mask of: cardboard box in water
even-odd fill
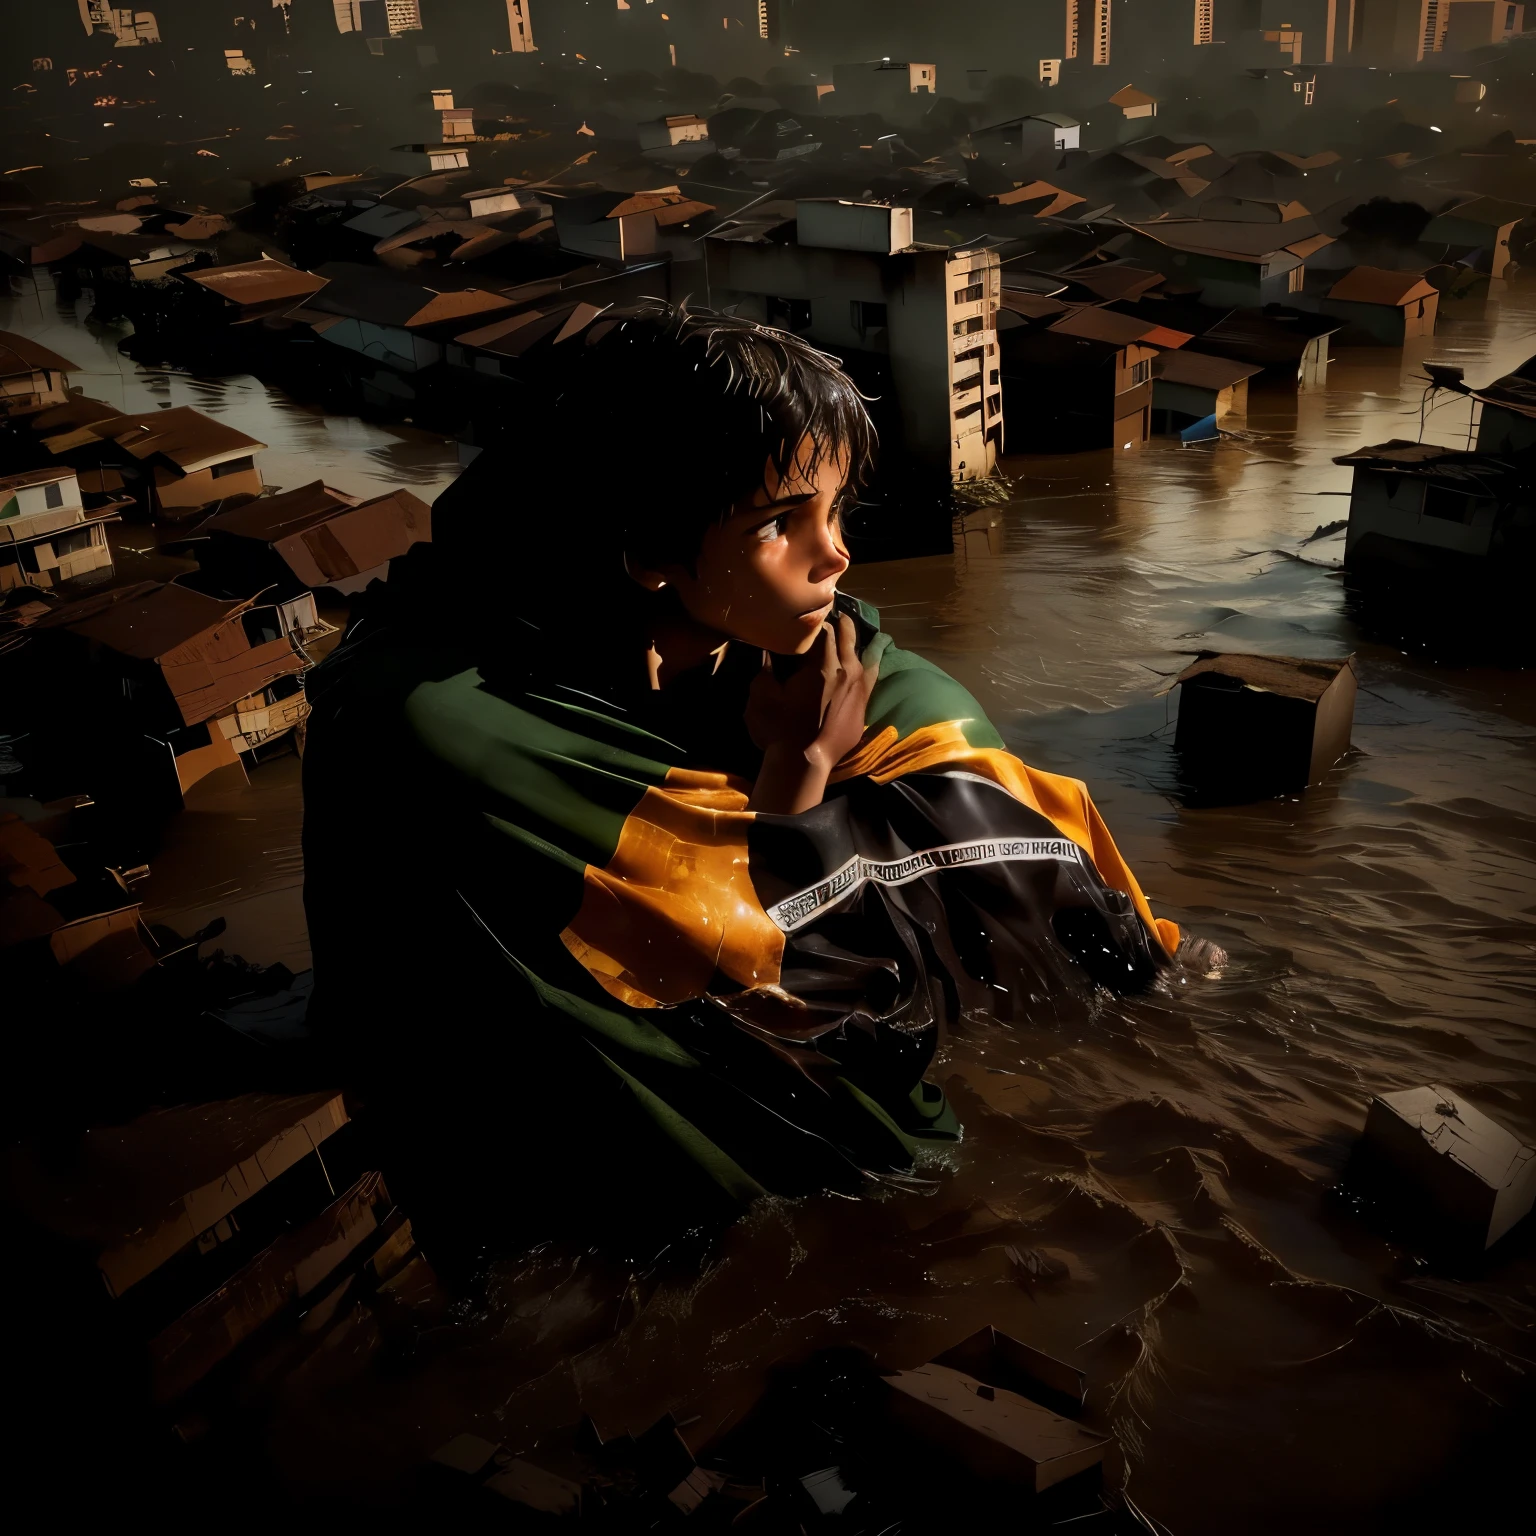
[[[1447,1233],[1486,1249],[1526,1215],[1536,1201],[1536,1150],[1447,1088],[1431,1085],[1377,1096],[1370,1105],[1361,1150],[1366,1170],[1379,1183],[1388,1178],[1400,1187],[1390,1193],[1416,1195],[1426,1203]]]
[[[931,1364],[886,1378],[894,1417],[921,1439],[950,1451],[973,1476],[989,1481],[1014,1483],[1037,1493],[1102,1463],[1110,1442],[1105,1437],[1005,1389],[990,1386],[945,1365]]]
[[[1175,744],[1190,780],[1202,790],[1267,795],[1299,790],[1322,780],[1333,764],[1349,750],[1357,685],[1352,657],[1330,660],[1204,652],[1175,679],[1181,691]]]

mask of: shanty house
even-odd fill
[[[1128,84],[1109,97],[1109,104],[1119,107],[1125,119],[1130,120],[1149,118],[1156,116],[1159,103],[1157,98]]]
[[[212,505],[236,496],[260,494],[263,483],[254,455],[266,445],[222,421],[210,417],[188,406],[112,416],[42,438],[43,446],[55,456],[65,456],[80,468],[118,467],[131,488],[139,487],[150,515],[173,521],[185,519]]]
[[[1332,237],[1317,232],[1310,218],[1277,222],[1170,219],[1129,225],[1134,237],[1126,255],[1141,265],[1154,268],[1172,281],[1199,286],[1201,299],[1209,305],[1254,308],[1283,301],[1304,289],[1306,258],[1332,242]]]
[[[217,321],[229,324],[249,323],[283,311],[310,298],[326,286],[326,279],[268,257],[242,263],[185,271],[179,275],[198,297],[209,301],[200,305],[198,311]]]
[[[82,669],[97,686],[97,700],[114,707],[120,732],[127,741],[147,737],[163,749],[181,791],[213,771],[290,733],[309,713],[300,675],[310,664],[269,603],[214,598],[181,585],[144,582],[79,599],[53,611],[33,625],[34,640],[42,645],[60,686],[79,694]]]
[[[1160,371],[1152,383],[1151,432],[1155,435],[1175,435],[1207,418],[1218,424],[1230,414],[1246,414],[1249,379],[1262,371],[1261,366],[1181,348],[1161,353]]]
[[[1420,245],[1427,247],[1443,247],[1441,259],[1469,266],[1493,278],[1503,278],[1510,261],[1509,241],[1515,226],[1531,214],[1528,206],[1489,197],[1474,197],[1453,203],[1437,213],[1419,235]]]
[[[117,519],[114,507],[88,512],[83,505],[76,472],[59,467],[0,479],[0,592],[27,585],[48,589],[98,571],[112,572],[113,563],[103,524]]]
[[[64,403],[68,394],[68,374],[78,366],[32,340],[10,332],[0,332],[0,413],[11,416],[29,413]]]
[[[203,574],[232,596],[261,595],[285,604],[317,588],[331,588],[344,594],[361,590],[374,580],[387,579],[389,562],[418,542],[431,542],[431,508],[406,490],[398,489],[362,502],[316,481],[293,491],[258,499],[216,515],[202,527],[209,540],[199,559]]]
[[[970,136],[971,150],[984,169],[1005,180],[1033,179],[1037,172],[1058,159],[1061,152],[1078,148],[1081,128],[1079,121],[1064,114],[1044,113],[1014,118],[972,131]]]
[[[888,368],[906,449],[913,459],[958,480],[984,478],[992,469],[1003,441],[1003,404],[996,347],[1000,285],[998,256],[992,250],[913,243],[911,208],[829,199],[803,199],[793,205],[793,220],[785,204],[729,222],[705,241],[709,288],[715,306],[734,305],[743,315],[802,334],[819,345],[880,358]]]
[[[871,61],[836,64],[833,70],[835,111],[842,115],[873,113],[892,119],[913,116],[930,104],[936,91],[936,66],[931,63],[912,63],[881,59]]]
[[[1434,334],[1439,292],[1420,274],[1362,266],[1353,268],[1331,286],[1319,305],[1323,312],[1347,322],[1340,340],[1397,347],[1412,337]]]
[[[1154,379],[1160,349],[1151,342],[1161,328],[1137,318],[1092,306],[1079,306],[1056,318],[1044,313],[1045,324],[1007,323],[999,331],[1002,377],[1012,450],[1027,452],[1072,452],[1108,448],[1121,452],[1138,447],[1150,437]],[[1164,333],[1173,346],[1189,339],[1181,333]]]
[[[1536,379],[1526,374],[1524,369],[1536,369],[1530,361],[1522,369],[1498,379],[1481,389],[1468,391],[1480,407],[1476,445],[1478,452],[1501,454],[1524,453],[1536,447]]]
[[[292,318],[305,320],[324,341],[399,373],[411,374],[442,361],[442,343],[435,338],[437,331],[512,308],[512,301],[497,292],[471,287],[458,290],[434,291],[375,267],[338,262],[324,264],[317,273],[328,280],[325,288],[289,314]]]
[[[671,149],[681,144],[707,144],[709,140],[707,119],[695,114],[677,114],[637,124],[639,144],[642,151]]]
[[[88,992],[106,992],[130,985],[157,964],[153,940],[141,918],[141,903],[131,898],[125,879],[107,868],[81,878],[62,861],[53,843],[31,823],[12,813],[0,813],[0,962],[6,970],[10,1002],[18,1004],[17,983],[25,996],[29,982],[40,984],[56,1002],[59,984]]]
[[[1192,342],[1192,350],[1258,363],[1268,377],[1305,389],[1325,385],[1330,355],[1330,337],[1341,328],[1333,318],[1272,305],[1259,312],[1234,312],[1224,317]]]
[[[1518,458],[1393,439],[1334,459],[1354,469],[1344,563],[1348,567],[1393,566],[1432,571],[1460,561],[1521,557],[1528,568],[1536,532],[1536,504],[1531,469]]]
[[[709,205],[685,197],[676,187],[634,193],[604,192],[572,197],[551,198],[555,226],[562,249],[578,254],[617,263],[655,256],[658,231],[684,222],[711,209]]]

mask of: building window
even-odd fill
[[[1193,41],[1195,46],[1211,45],[1213,41],[1213,0],[1195,0],[1194,9],[1194,18]]]
[[[984,328],[984,319],[980,315],[967,319],[955,322],[952,327],[954,336],[963,336],[977,333]]]
[[[954,291],[953,300],[957,305],[981,301],[985,293],[985,284],[976,284]]]
[[[46,507],[51,509],[60,507],[63,503],[63,492],[61,483],[56,481],[48,483],[45,488],[44,498]]]
[[[93,536],[95,529],[88,527],[70,531],[56,536],[51,541],[56,559],[61,559],[86,548],[91,547],[94,542]]]
[[[1304,288],[1305,270],[1304,265],[1299,265],[1291,270],[1288,275],[1288,292],[1295,293],[1302,292]]]
[[[952,392],[957,395],[965,393],[973,389],[979,389],[982,384],[982,374],[979,372],[959,380],[954,383]]]
[[[790,299],[770,295],[765,298],[766,323],[773,327],[796,333],[808,329],[811,323],[811,305],[809,301]]]
[[[222,462],[212,467],[212,478],[221,478],[249,471],[254,467],[254,460],[253,456],[248,455],[243,457]]]
[[[1442,485],[1431,483],[1426,487],[1422,507],[1423,515],[1461,524],[1471,523],[1478,511],[1492,508],[1495,504],[1490,498],[1474,497]]]
[[[884,303],[855,300],[850,304],[852,326],[862,338],[870,331],[885,327],[888,322],[888,310]]]
[[[987,397],[987,413],[989,417],[994,417],[999,415],[1001,411],[1000,394],[994,394]]]
[[[1151,361],[1146,358],[1131,365],[1129,369],[1130,383],[1129,388],[1145,383],[1151,376]]]

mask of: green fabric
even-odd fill
[[[316,961],[315,1024],[346,1048],[380,1105],[409,1105],[411,1115],[442,1116],[444,1136],[507,1137],[508,1146],[557,1141],[577,1124],[599,1145],[540,1176],[594,1179],[643,1191],[691,1169],[698,1185],[740,1205],[762,1194],[858,1188],[868,1173],[909,1168],[923,1140],[953,1140],[959,1131],[938,1088],[921,1082],[933,1045],[867,1038],[770,1048],[710,1001],[664,1009],[631,1010],[608,994],[559,941],[583,899],[585,865],[606,866],[628,815],[673,764],[751,772],[749,763],[710,761],[708,744],[742,727],[747,668],[731,681],[718,716],[694,723],[701,746],[689,754],[643,714],[646,700],[616,704],[539,676],[493,686],[467,656],[435,650],[407,630],[383,626],[342,647],[311,674],[313,713],[305,759],[307,902]],[[877,632],[865,651],[882,669],[869,720],[906,731],[953,718],[991,732],[969,693]],[[502,1103],[506,1111],[459,1111],[462,1101]],[[437,1144],[413,1125],[413,1147]],[[878,613],[860,604],[860,617],[877,629]]]
[[[866,724],[880,728],[895,727],[898,740],[925,726],[948,721],[960,722],[967,743],[976,748],[1004,748],[1003,740],[970,692],[927,659],[897,647],[887,633],[879,632],[864,652],[865,664],[879,663],[879,675],[866,712]],[[878,632],[880,615],[870,604],[854,599],[861,618]]]

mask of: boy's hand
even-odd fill
[[[750,691],[745,720],[753,742],[764,752],[764,764],[749,804],[751,809],[791,815],[821,803],[829,774],[839,760],[857,745],[865,730],[865,712],[878,669],[864,667],[858,657],[856,627],[847,615],[839,615],[836,631],[827,624],[795,673],[784,683],[775,678],[766,652],[763,668]]]

